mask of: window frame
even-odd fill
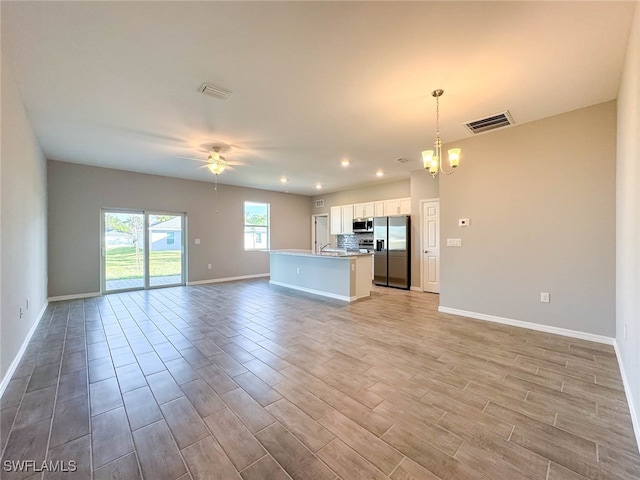
[[[243,204],[243,245],[244,251],[250,252],[253,251],[261,251],[270,248],[270,242],[271,236],[270,231],[271,227],[270,214],[270,203],[268,202],[245,200]],[[247,207],[252,205],[266,207],[266,225],[259,225],[247,223]],[[247,234],[252,234],[255,240],[255,235],[259,235],[266,234],[266,246],[254,247],[247,247]],[[265,231],[254,232],[248,231],[248,229],[257,227]]]

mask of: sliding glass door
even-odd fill
[[[148,214],[149,261],[149,286],[151,287],[183,284],[183,215]]]
[[[102,277],[103,292],[110,292],[180,285],[185,285],[185,251],[184,247],[185,229],[185,214],[164,213],[121,210],[102,210]]]

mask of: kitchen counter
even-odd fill
[[[320,252],[315,252],[311,250],[297,249],[284,249],[280,250],[271,250],[268,252],[272,254],[306,256],[336,258],[349,258],[359,256],[371,256],[371,253],[366,253],[354,251],[334,250],[328,250]]]
[[[346,301],[351,301],[370,296],[371,287],[372,255],[368,253],[337,251],[314,252],[310,250],[270,250],[270,283],[281,286]]]

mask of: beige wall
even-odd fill
[[[636,4],[636,9],[627,51],[626,60],[617,102],[618,110],[616,204],[616,339],[619,349],[620,356],[619,360],[626,375],[627,393],[632,409],[632,416],[637,437],[640,441],[640,351],[640,6]],[[625,325],[627,333],[625,337]]]
[[[616,105],[613,101],[538,121],[470,138],[456,143],[463,151],[465,164],[453,176],[440,178],[442,261],[440,306],[611,337],[615,334],[615,201]],[[462,238],[463,248],[444,247],[447,238]],[[552,301],[547,304],[540,302],[540,292],[550,292]],[[470,218],[470,227],[458,227],[458,218]]]
[[[49,297],[100,292],[100,222],[101,208],[124,208],[165,212],[183,212],[187,214],[188,281],[192,282],[269,273],[268,252],[245,252],[243,245],[243,204],[245,200],[271,203],[271,248],[310,248],[310,206],[309,197],[255,189],[218,185],[218,210],[216,214],[214,185],[210,183],[135,173],[59,162],[49,161]],[[198,245],[194,244],[196,238],[202,242]],[[213,264],[210,271],[206,265]]]
[[[0,239],[1,251],[0,260],[1,272],[0,301],[0,385],[12,363],[47,302],[46,287],[47,283],[46,234],[46,163],[28,118],[17,88],[4,57],[2,58],[1,96],[2,100],[1,116],[2,136],[0,158],[0,220],[1,228]],[[25,309],[23,317],[19,318],[19,307]],[[31,303],[26,311],[26,298]]]

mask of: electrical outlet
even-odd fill
[[[469,225],[470,224],[470,220],[467,218],[463,218],[459,219],[459,227],[465,227]]]
[[[540,297],[540,302],[545,303],[550,303],[550,293],[546,292],[541,292]]]

